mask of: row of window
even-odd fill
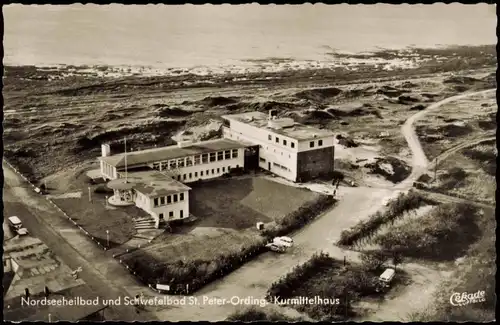
[[[289,171],[291,170],[286,167],[276,163],[273,163],[273,166],[276,167],[277,167],[285,171]]]
[[[275,137],[275,143],[279,144],[280,143],[280,139],[279,137]],[[323,140],[318,140],[318,147],[319,147],[323,145]],[[311,141],[310,144],[310,148],[313,148],[315,145],[315,141]],[[282,143],[285,146],[287,146],[287,140],[283,138]],[[295,144],[294,142],[290,142],[290,144],[291,148],[295,148]],[[272,136],[270,133],[268,136],[268,140],[272,141]]]
[[[199,174],[200,177],[212,175],[216,175],[220,174],[222,169],[222,173],[226,173],[226,167],[221,167],[223,168],[214,168],[210,170],[209,169],[205,171],[195,172],[177,175],[177,177],[173,176],[172,178],[176,179],[179,181],[190,180],[197,179]],[[227,172],[231,171],[231,166],[227,166]],[[239,165],[236,165],[236,168],[239,168]]]
[[[153,163],[153,169],[163,170],[179,168],[187,167],[195,165],[206,164],[210,162],[225,160],[234,159],[238,157],[238,149],[231,149],[233,150],[228,150],[203,154],[199,155],[176,159],[173,159],[168,161]]]
[[[179,218],[181,219],[185,216],[183,214],[183,210],[180,210]],[[174,217],[174,213],[175,212],[171,211],[169,213],[169,219]],[[164,214],[162,213],[159,214],[159,219],[162,220],[164,219]]]
[[[280,143],[280,139],[279,137],[275,137],[275,142],[279,144]],[[290,140],[290,144],[291,148],[295,148],[295,143],[291,141]],[[285,146],[287,146],[287,141],[288,140],[284,139],[283,138],[282,143]],[[272,141],[272,136],[270,133],[268,136],[268,140]]]
[[[310,148],[313,148],[315,145],[315,141],[310,141]],[[323,140],[318,140],[318,147],[322,146],[323,144]]]
[[[162,197],[158,197],[154,198],[154,207],[162,206],[184,200],[184,193],[179,193],[181,194],[175,194]]]

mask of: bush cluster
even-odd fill
[[[320,253],[314,255],[305,263],[296,267],[289,273],[271,285],[266,294],[266,299],[273,302],[275,297],[280,300],[297,296],[306,296],[311,297],[316,295],[327,298],[336,298],[340,299],[339,304],[295,305],[293,307],[302,312],[304,312],[314,319],[326,321],[339,321],[356,315],[353,309],[352,303],[361,297],[376,293],[377,285],[376,278],[372,272],[367,272],[363,269],[351,266],[343,267],[343,262],[337,260],[324,253]],[[315,280],[312,288],[307,281],[312,278],[320,279],[320,281]]]
[[[395,199],[390,201],[385,212],[378,211],[367,220],[365,221],[361,221],[350,229],[342,231],[338,244],[341,246],[351,246],[362,243],[361,241],[370,239],[379,229],[381,226],[390,222],[392,223],[406,212],[416,209],[425,204],[434,204],[437,203],[414,191],[410,190],[407,194],[402,193]]]
[[[450,203],[438,206],[430,214],[418,219],[412,219],[386,233],[377,236],[374,241],[381,246],[384,251],[396,253],[400,254],[404,256],[445,260],[457,258],[467,249],[471,242],[475,241],[479,233],[479,230],[475,221],[478,209],[471,205],[463,203],[457,204]]]
[[[280,321],[291,322],[304,320],[302,319],[294,319],[292,318],[277,312],[278,311],[260,309],[255,306],[250,306],[244,310],[235,312],[229,316],[226,320],[229,321],[236,321],[245,322],[262,321],[273,322]]]
[[[170,285],[170,294],[189,294],[199,289],[207,284],[228,274],[244,264],[244,263],[267,250],[265,247],[265,240],[264,240],[244,248],[238,253],[233,253],[226,255],[220,255],[212,261],[202,260],[194,260],[186,262],[179,260],[175,263],[157,264],[152,257],[147,261],[143,260],[139,261],[135,260],[128,266],[131,270],[136,272],[136,276],[145,284],[153,284],[158,283]]]
[[[296,210],[290,213],[280,220],[276,226],[272,228],[264,230],[261,234],[268,239],[278,236],[283,236],[302,228],[324,211],[334,205],[337,201],[331,196],[320,196],[319,198],[308,202]]]

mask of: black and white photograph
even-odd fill
[[[495,322],[496,235],[497,19],[495,2],[471,4],[260,4],[255,2],[246,4],[15,4],[3,4],[2,146],[3,264],[3,320],[9,322],[106,322],[111,321],[228,322]]]

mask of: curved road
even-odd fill
[[[296,265],[301,264],[308,260],[312,254],[321,251],[328,252],[331,256],[341,259],[345,256],[349,259],[357,259],[355,252],[340,249],[334,245],[339,238],[342,230],[352,227],[361,220],[365,219],[383,207],[386,200],[396,196],[399,189],[405,190],[411,188],[412,184],[428,166],[428,162],[412,124],[430,112],[447,103],[467,97],[494,91],[494,89],[451,97],[436,103],[410,117],[402,127],[402,132],[406,139],[413,155],[413,170],[411,175],[403,182],[391,188],[385,189],[359,188],[342,188],[339,196],[343,197],[334,208],[328,211],[293,236],[296,244],[287,254],[264,253],[223,278],[210,284],[193,295],[199,299],[201,304],[177,306],[171,306],[159,308],[153,312],[159,319],[173,321],[218,321],[225,320],[230,313],[243,306],[229,302],[212,304],[203,302],[208,298],[227,298],[236,297],[260,299],[264,297],[267,290],[272,283],[293,269]],[[132,279],[115,268],[115,263],[101,263],[108,264],[106,272],[95,272],[101,282],[103,290],[109,290],[109,294],[116,296],[120,294],[115,286],[121,281],[128,284],[130,288],[123,288],[128,291],[134,287]],[[113,280],[104,278],[98,273],[115,274]],[[95,264],[88,254],[81,254],[86,255],[89,266]],[[95,252],[98,259],[104,258],[104,254]],[[291,314],[298,313],[294,310],[286,309]],[[148,291],[148,295],[155,296],[154,292]],[[68,246],[68,254],[72,250]]]
[[[427,168],[429,162],[423,150],[415,130],[414,125],[415,122],[423,118],[428,113],[441,107],[442,105],[462,99],[473,96],[495,92],[496,88],[471,93],[467,93],[447,98],[429,106],[424,110],[420,111],[409,118],[406,121],[401,128],[401,132],[405,138],[412,153],[412,166],[414,169],[421,170]]]

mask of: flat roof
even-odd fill
[[[335,135],[332,131],[301,124],[296,122],[290,123],[288,118],[272,120],[277,124],[282,124],[279,122],[283,121],[285,126],[281,128],[272,128],[268,126],[269,119],[267,114],[257,111],[249,112],[237,114],[223,115],[222,118],[236,121],[243,123],[278,134],[280,134],[299,141],[308,140],[316,138],[322,138]]]
[[[228,139],[215,139],[191,144],[184,147],[179,147],[178,145],[174,145],[165,147],[148,149],[139,151],[127,152],[127,165],[130,166],[139,165],[179,158],[217,151],[243,148],[247,146],[240,142]],[[124,153],[117,154],[105,157],[99,157],[99,159],[115,167],[125,167],[125,157]]]
[[[21,224],[22,223],[20,219],[16,216],[12,216],[7,219],[12,223],[16,225],[19,224]]]
[[[170,195],[190,190],[191,188],[167,175],[155,170],[151,170],[145,171],[128,172],[126,185],[130,184],[130,187],[139,192],[149,197],[154,197]],[[118,181],[124,183],[126,179],[121,178],[110,182]]]

